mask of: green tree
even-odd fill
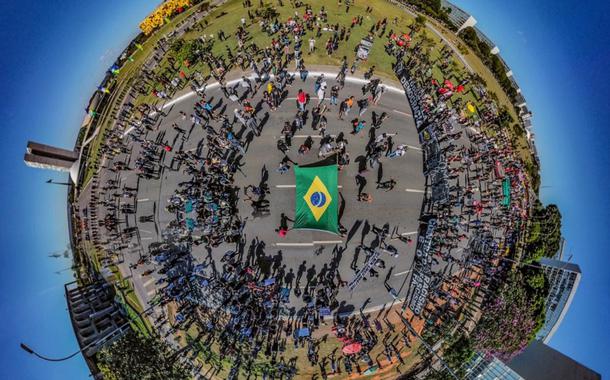
[[[536,261],[543,257],[553,257],[560,248],[562,238],[561,231],[561,214],[557,206],[552,204],[544,207],[538,200],[534,206],[534,210],[531,221],[528,228],[528,236],[527,243],[524,250],[524,257],[521,259],[527,262]]]
[[[463,378],[465,376],[464,369],[465,368],[464,364],[470,361],[474,354],[471,341],[467,335],[463,334],[457,334],[445,342],[443,353],[443,358],[446,363],[454,372],[459,378]]]
[[[115,342],[99,351],[97,355],[98,365],[106,380],[180,380],[189,378],[189,373],[185,366],[176,358],[174,352],[166,342],[156,337],[145,337],[133,331],[129,331],[128,333]]]

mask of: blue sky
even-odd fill
[[[610,351],[610,335],[607,330],[610,320],[610,284],[608,248],[610,244],[608,222],[610,218],[610,204],[608,197],[610,155],[608,149],[610,143],[608,99],[605,95],[610,61],[610,39],[604,19],[610,10],[606,1],[530,1],[524,0],[496,1],[457,0],[453,2],[476,17],[479,28],[499,46],[501,55],[511,67],[530,108],[534,113],[533,119],[536,142],[542,165],[542,202],[558,204],[563,216],[562,232],[567,241],[567,255],[573,254],[572,261],[580,265],[583,276],[575,299],[564,321],[549,345],[606,376],[610,376],[610,364],[607,359]]]
[[[70,265],[67,260],[48,258],[49,253],[66,248],[67,238],[65,188],[43,183],[51,177],[63,181],[64,175],[31,169],[22,163],[27,139],[68,148],[73,147],[78,129],[85,115],[84,109],[108,67],[131,39],[137,35],[139,22],[156,6],[157,1],[71,1],[3,1],[0,5],[0,75],[4,98],[0,106],[4,151],[0,166],[5,178],[0,191],[0,202],[3,206],[3,216],[0,220],[0,239],[2,243],[0,289],[0,379],[86,379],[89,371],[80,355],[64,363],[47,363],[26,354],[19,349],[19,342],[23,341],[47,356],[62,356],[78,349],[67,313],[62,284],[71,280],[70,272],[53,273]]]
[[[68,148],[72,147],[88,100],[113,60],[136,34],[139,21],[154,8],[157,2],[143,0],[86,2],[71,0],[59,2],[26,0],[0,3],[0,75],[4,97],[0,110],[5,153],[0,168],[5,177],[0,193],[4,214],[0,221],[0,241],[2,245],[0,287],[0,378],[23,379],[85,379],[88,373],[81,356],[60,364],[43,362],[23,353],[17,346],[22,340],[48,356],[61,356],[78,349],[67,315],[62,285],[69,280],[69,272],[53,273],[69,265],[68,261],[48,258],[48,253],[65,248],[67,241],[65,188],[43,184],[48,178],[63,179],[61,175],[26,168],[22,159],[27,139]],[[608,231],[609,209],[607,196],[610,135],[606,128],[610,115],[605,97],[610,43],[602,18],[609,13],[602,1],[556,1],[550,2],[457,0],[457,4],[475,15],[481,28],[500,46],[502,55],[511,66],[534,115],[535,130],[543,169],[543,202],[559,204],[564,217],[563,232],[568,241],[568,250],[583,271],[583,279],[574,304],[551,345],[607,376],[610,372],[606,356],[610,351],[609,334],[610,275],[605,274],[610,263],[607,252],[610,242]]]

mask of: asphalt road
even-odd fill
[[[255,137],[248,148],[242,172],[235,175],[235,184],[241,188],[249,184],[258,184],[263,165],[269,170],[271,216],[253,219],[250,204],[239,200],[240,217],[248,218],[244,232],[247,243],[256,238],[266,243],[265,254],[271,261],[280,259],[285,272],[297,274],[300,268],[306,270],[299,286],[304,287],[308,276],[316,276],[330,263],[332,250],[336,243],[345,248],[338,268],[342,280],[349,281],[356,273],[350,268],[356,247],[363,240],[366,245],[375,237],[372,232],[362,238],[361,232],[364,224],[398,226],[400,233],[409,234],[415,239],[423,200],[424,178],[422,171],[422,155],[410,110],[404,94],[395,83],[383,96],[379,105],[371,105],[363,117],[370,126],[372,112],[387,112],[390,117],[377,132],[393,134],[394,145],[405,144],[410,146],[405,156],[392,160],[382,159],[383,180],[394,178],[398,183],[390,192],[375,188],[378,174],[376,168],[365,173],[368,183],[364,191],[373,196],[373,203],[357,202],[357,187],[354,179],[359,165],[354,160],[364,152],[368,136],[368,128],[359,135],[350,135],[351,127],[349,120],[357,115],[357,106],[343,122],[337,118],[338,106],[329,106],[327,133],[334,134],[345,132],[352,163],[339,173],[339,191],[345,200],[346,206],[341,222],[347,229],[354,232],[352,239],[322,232],[291,230],[285,238],[280,238],[274,230],[279,226],[281,213],[294,217],[295,189],[285,186],[295,184],[293,169],[282,175],[275,171],[283,155],[275,146],[284,122],[292,119],[296,111],[295,98],[298,88],[313,94],[314,74],[304,83],[296,78],[286,101],[274,112],[264,105],[259,117],[268,112],[270,116],[259,137]],[[190,115],[197,97],[187,95],[166,104],[163,115],[159,115],[158,127],[145,137],[150,140],[159,139],[174,147],[174,151],[165,154],[162,163],[164,167],[159,179],[139,179],[135,171],[121,171],[119,175],[102,168],[99,181],[101,187],[108,178],[119,178],[122,186],[137,188],[137,198],[120,199],[121,204],[129,204],[135,207],[136,213],[125,216],[125,227],[137,227],[137,233],[131,238],[125,237],[123,273],[132,273],[132,281],[140,298],[147,303],[156,294],[155,281],[161,276],[155,273],[145,276],[141,274],[155,268],[151,265],[142,265],[132,271],[128,265],[137,262],[141,254],[147,252],[150,244],[161,240],[161,234],[169,222],[175,219],[175,214],[167,212],[165,208],[178,183],[190,179],[171,161],[176,150],[196,150],[205,136],[201,127],[193,127],[189,117],[183,121],[179,111]],[[343,302],[343,311],[354,311],[365,305],[369,309],[393,301],[383,282],[398,290],[408,281],[416,244],[408,244],[393,240],[400,253],[398,259],[382,253],[387,268],[379,270],[379,277],[363,281],[353,293],[344,287],[337,298]],[[317,132],[312,130],[310,122],[295,136],[289,158],[301,164],[317,161]],[[216,102],[222,100],[219,109],[225,106],[228,116],[238,104],[224,98],[218,87],[210,86],[205,94]],[[361,81],[349,79],[339,96],[340,100],[353,94],[357,100],[362,97]],[[314,136],[314,146],[309,154],[301,156],[295,152],[308,134]],[[134,144],[129,157],[120,156],[114,159],[126,159],[132,169],[140,150],[139,144]],[[217,263],[225,252],[235,246],[224,244],[212,250],[212,256]],[[193,254],[201,262],[208,254],[203,246],[194,247]],[[360,269],[364,264],[364,252],[355,261]],[[291,294],[293,306],[302,305],[301,299]],[[316,256],[313,251],[321,245],[325,247],[321,255]],[[186,134],[177,132],[170,126],[175,122]],[[260,99],[261,89],[253,99],[253,105]],[[334,83],[333,76],[328,81],[329,89]],[[405,284],[401,297],[406,294]],[[80,202],[88,202],[85,196]],[[312,95],[312,102],[318,101]]]

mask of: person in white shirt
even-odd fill
[[[317,92],[318,100],[318,105],[320,105],[323,101],[325,96],[325,92],[327,88],[327,83],[324,79],[320,84],[320,86]]]

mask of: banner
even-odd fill
[[[309,229],[325,231],[337,234],[339,233],[338,224],[338,204],[339,198],[338,194],[337,177],[338,170],[336,164],[322,165],[319,163],[303,166],[295,166],[296,188],[295,217],[294,229]],[[326,160],[321,163],[328,163]]]
[[[431,214],[421,218],[421,223],[418,234],[418,238],[416,250],[416,254],[411,281],[409,288],[409,292],[405,302],[415,315],[420,315],[427,302],[432,280],[431,264],[431,259],[433,239],[437,223],[436,217]]]

